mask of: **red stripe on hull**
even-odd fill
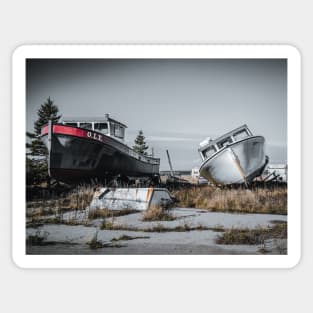
[[[51,131],[55,134],[68,135],[83,138],[92,139],[101,142],[106,142],[106,136],[89,130],[85,130],[69,126],[59,125],[53,125],[53,130]],[[42,129],[41,134],[42,136],[48,134],[48,126],[44,126]]]

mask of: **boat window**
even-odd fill
[[[124,128],[117,124],[113,124],[113,135],[118,138],[124,138]]]
[[[249,136],[249,135],[246,129],[244,129],[234,134],[233,136],[236,141],[243,139]]]
[[[92,130],[92,123],[80,123],[80,127],[83,128]]]
[[[228,137],[224,139],[217,143],[219,149],[220,149],[227,146],[228,145],[232,143],[232,141],[231,137]]]
[[[106,123],[94,123],[94,130],[97,131],[102,132],[100,133],[107,134],[108,132],[108,124]]]
[[[77,127],[77,123],[65,122],[64,125],[72,126],[73,127]]]
[[[202,151],[203,156],[204,158],[208,158],[212,156],[216,151],[215,147],[213,146],[211,146],[206,149]]]

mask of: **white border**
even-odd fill
[[[299,263],[301,255],[301,96],[301,59],[299,51],[294,46],[279,45],[120,45],[30,45],[17,47],[13,55],[13,79],[12,142],[12,175],[12,204],[13,208],[12,219],[13,226],[12,239],[12,256],[16,265],[23,268],[291,268]],[[288,255],[156,255],[61,255],[25,255],[25,144],[26,75],[25,62],[26,58],[152,58],[217,58],[245,59],[254,58],[288,58]]]

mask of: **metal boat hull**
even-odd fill
[[[152,176],[159,173],[159,159],[152,158],[139,155],[126,145],[108,136],[102,135],[96,132],[67,126],[53,125],[51,140],[49,143],[49,135],[47,129],[43,132],[42,139],[48,148],[49,152],[49,172],[50,176],[58,180],[66,182],[71,182],[84,181],[92,179],[104,180],[119,175],[133,177],[137,177]]]
[[[264,148],[265,139],[261,136],[252,136],[237,142],[226,147],[219,151],[211,157],[203,162],[200,168],[200,175],[207,179],[211,182],[215,184],[229,185],[230,184],[249,184],[256,177],[262,174],[264,168],[268,161],[268,159],[265,155]]]

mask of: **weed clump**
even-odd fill
[[[217,237],[216,242],[217,244],[234,245],[238,245],[242,244],[247,245],[253,245],[264,244],[265,240],[276,238],[275,239],[287,239],[287,223],[283,222],[278,224],[278,223],[271,227],[264,227],[266,228],[259,227],[255,229],[247,229],[249,228],[242,229],[238,229],[234,228],[227,230],[221,235]]]
[[[143,213],[142,221],[171,221],[175,219],[175,218],[172,213],[169,212],[169,209],[160,206],[154,205],[153,205]]]
[[[91,210],[89,211],[88,218],[91,219],[103,218],[110,217],[115,217],[127,215],[139,212],[136,210],[127,208],[120,210],[110,210],[106,208],[96,208],[98,209]]]
[[[49,233],[45,231],[37,230],[35,234],[36,235],[29,235],[26,239],[26,245],[33,246],[39,246],[44,244],[44,242],[47,238],[49,234]]]
[[[114,238],[110,241],[114,242],[112,241],[125,241],[129,240],[142,239],[148,239],[151,237],[147,236],[130,236],[123,234],[123,235],[117,238]]]
[[[86,243],[89,245],[90,249],[96,249],[103,248],[105,245],[102,243],[103,242],[98,240],[98,231],[96,231],[96,232],[91,240],[88,242]]]

